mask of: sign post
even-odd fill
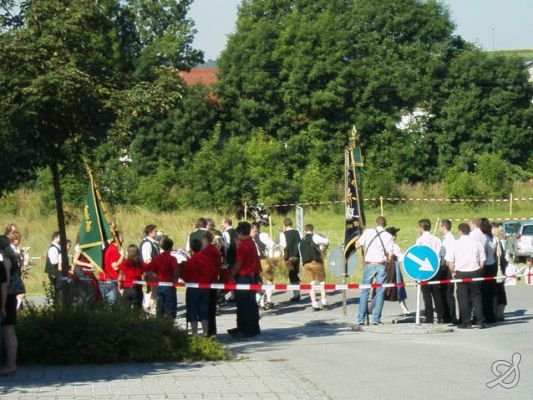
[[[413,245],[405,253],[403,263],[403,267],[405,272],[408,277],[416,281],[417,285],[416,325],[420,325],[421,287],[421,282],[430,280],[432,278],[437,274],[439,267],[439,257],[435,251],[429,247],[424,245]]]
[[[300,233],[303,238],[304,230],[304,211],[303,207],[297,205],[295,208],[296,214],[296,228]]]

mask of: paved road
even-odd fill
[[[418,332],[412,324],[390,324],[398,317],[399,307],[393,303],[386,303],[384,313],[387,324],[357,332],[350,331],[358,301],[351,292],[347,316],[343,315],[340,305],[341,295],[336,293],[332,298],[335,308],[328,311],[312,312],[307,297],[302,303],[290,304],[286,293],[275,294],[275,300],[282,306],[262,314],[261,325],[264,333],[255,340],[233,341],[224,333],[218,337],[238,357],[236,361],[211,363],[179,364],[174,363],[65,367],[22,367],[15,377],[0,378],[0,397],[12,399],[287,399],[387,399],[391,397],[417,399],[532,399],[533,362],[533,287],[508,288],[509,307],[505,322],[485,330],[449,331],[430,334]],[[520,353],[520,380],[513,389],[505,389],[500,386],[490,389],[485,384],[496,378],[490,370],[496,360],[511,361],[513,353]],[[233,327],[235,318],[232,308],[225,308],[219,320],[221,331]],[[414,292],[410,289],[408,303],[414,309]]]

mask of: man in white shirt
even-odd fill
[[[463,223],[458,226],[458,238],[454,244],[451,251],[446,253],[446,258],[453,276],[458,279],[469,278],[477,278],[482,276],[482,268],[486,259],[484,250],[480,243],[469,236],[470,228],[468,224]],[[457,295],[461,318],[461,324],[459,328],[466,329],[471,328],[471,324],[472,306],[479,329],[487,328],[484,320],[481,290],[480,282],[457,283]]]
[[[394,242],[391,234],[385,231],[386,223],[386,219],[381,216],[376,219],[376,227],[372,229],[365,229],[363,233],[356,244],[356,248],[362,248],[364,256],[364,266],[362,284],[370,284],[375,277],[376,284],[382,284],[386,282],[386,263],[392,259]],[[373,325],[381,325],[381,315],[384,302],[384,290],[382,287],[376,289],[375,305],[372,313]],[[360,294],[359,307],[357,321],[357,325],[363,325],[367,313],[369,289],[361,289]]]
[[[157,240],[155,239],[157,235],[157,226],[153,224],[150,224],[145,227],[143,240],[141,241],[140,248],[142,261],[147,264],[154,259],[160,254],[160,249]],[[157,290],[157,286],[151,286],[147,285],[146,292],[143,297],[143,307],[148,311],[153,314],[155,313]]]
[[[58,231],[57,231],[52,234],[52,240],[49,247],[47,252],[47,256],[45,266],[45,272],[48,274],[54,296],[54,298],[57,298],[58,292],[61,287],[62,264],[61,255],[60,239],[60,235]]]
[[[441,285],[426,285],[421,287],[421,290],[424,302],[424,308],[425,322],[431,324],[434,322],[434,309],[437,313],[438,323],[443,323],[444,318],[443,298]],[[416,241],[416,245],[424,245],[430,247],[438,255],[440,255],[442,245],[440,240],[437,237],[430,233],[431,227],[431,222],[427,219],[421,219],[418,223],[418,227],[420,235]],[[439,280],[439,274],[437,273],[431,280]]]
[[[440,221],[439,229],[442,235],[442,244],[440,254],[441,273],[440,271],[441,279],[451,280],[453,277],[446,261],[446,255],[452,252],[455,239],[452,233],[451,234],[452,223],[448,218]],[[456,312],[455,285],[454,283],[449,283],[442,286],[443,295],[444,299],[443,303],[444,311],[444,322],[447,323],[459,324]]]
[[[310,224],[306,224],[304,230],[304,236],[301,240],[298,247],[307,283],[311,285],[318,284],[325,285],[325,271],[322,256],[322,249],[329,244],[329,239],[315,233],[314,232],[314,226]],[[312,302],[313,311],[318,311],[322,309],[329,309],[329,306],[327,302],[325,289],[323,287],[320,289],[321,297],[321,306],[318,304],[315,291],[311,289],[309,294]]]

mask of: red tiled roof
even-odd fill
[[[216,73],[218,68],[193,68],[189,71],[180,71],[180,76],[184,81],[186,85],[190,86],[195,85],[199,85],[210,86],[214,84],[218,81]]]

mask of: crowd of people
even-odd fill
[[[59,232],[54,232],[47,253],[45,266],[55,302],[61,300],[67,286],[74,294],[70,300],[81,303],[113,305],[120,302],[129,308],[175,319],[177,314],[177,292],[174,284],[178,282],[197,283],[199,287],[187,287],[185,297],[187,323],[194,335],[200,332],[205,336],[217,335],[216,317],[217,307],[228,301],[234,301],[236,306],[236,327],[227,331],[235,338],[251,337],[260,334],[259,308],[273,309],[272,288],[258,292],[251,290],[237,290],[230,292],[208,288],[212,283],[274,284],[274,270],[282,265],[291,284],[300,285],[300,269],[304,274],[304,282],[321,286],[319,299],[314,289],[309,294],[313,311],[330,309],[324,287],[326,279],[324,252],[330,242],[327,238],[314,232],[314,225],[306,224],[302,233],[293,227],[292,219],[286,217],[277,243],[265,232],[261,232],[261,223],[239,222],[235,229],[230,217],[222,219],[220,231],[212,219],[198,218],[193,231],[188,235],[184,250],[176,250],[172,239],[158,234],[157,225],[146,225],[139,245],[131,244],[124,249],[122,232],[115,230],[114,240],[102,249],[103,266],[96,271],[93,263],[84,255],[77,240],[73,250],[72,262],[67,269],[69,279],[64,279]],[[418,223],[419,236],[415,244],[430,246],[439,256],[440,268],[432,280],[450,280],[456,278],[495,277],[499,271],[505,275],[507,264],[501,227],[483,218],[460,224],[454,238],[451,220],[441,220],[438,227],[442,240],[432,234],[430,221],[422,218]],[[399,229],[387,226],[385,217],[377,217],[375,228],[365,229],[356,244],[356,249],[362,249],[364,262],[362,283],[397,283],[394,287],[377,287],[371,295],[369,289],[362,289],[354,330],[358,330],[371,312],[373,325],[380,325],[384,301],[398,302],[404,315],[411,315],[405,301],[407,297],[400,265],[404,255],[396,242]],[[471,328],[474,324],[481,328],[504,319],[504,311],[507,301],[504,284],[495,280],[479,282],[434,284],[422,286],[425,323],[452,323],[461,328]],[[15,333],[16,313],[25,292],[23,277],[29,265],[28,249],[21,246],[22,237],[15,224],[9,224],[0,238],[0,317],[7,364],[0,375],[9,375],[16,371],[17,338]],[[302,298],[299,290],[293,290],[290,302],[300,302]],[[533,273],[533,260],[529,258],[527,263],[529,274]],[[147,283],[145,292],[138,280]],[[70,250],[70,240],[65,245]]]
[[[464,330],[474,325],[482,329],[493,323],[504,320],[504,312],[507,302],[504,282],[493,279],[499,272],[505,276],[508,263],[505,254],[505,243],[501,225],[494,225],[486,218],[474,218],[468,223],[460,223],[457,228],[457,239],[452,233],[452,222],[446,219],[440,221],[438,226],[442,239],[431,233],[431,222],[427,219],[421,219],[418,223],[419,236],[416,241],[416,245],[429,246],[439,257],[439,269],[430,281],[441,281],[470,278],[490,278],[486,280],[452,283],[421,285],[424,308],[424,323],[453,324]],[[403,283],[403,277],[397,263],[404,257],[395,241],[399,229],[386,227],[386,219],[378,216],[375,228],[365,230],[357,242],[357,247],[363,249],[364,263],[362,284],[374,282],[378,284],[391,283]],[[402,310],[406,315],[410,313],[405,304],[406,292],[403,286],[376,288],[369,306],[369,289],[362,289],[355,329],[364,324],[368,313],[372,311],[372,324],[380,326],[384,300],[398,301]],[[531,259],[527,259],[527,265],[531,265]],[[456,306],[457,297],[458,311]]]
[[[221,221],[221,230],[218,230],[213,219],[198,218],[194,229],[188,236],[183,250],[175,250],[173,241],[167,237],[159,237],[157,226],[152,224],[146,226],[140,245],[132,244],[122,251],[123,239],[121,232],[115,230],[115,238],[103,251],[103,267],[97,274],[91,262],[84,256],[78,243],[74,247],[73,257],[69,272],[74,288],[74,301],[85,304],[97,302],[112,305],[119,301],[131,308],[150,312],[159,317],[168,316],[175,320],[177,311],[177,296],[174,286],[156,282],[188,282],[203,285],[217,283],[258,284],[274,284],[274,269],[283,265],[292,284],[300,284],[300,265],[303,265],[306,281],[311,284],[325,283],[325,272],[323,252],[329,243],[328,239],[314,232],[314,226],[307,224],[303,235],[294,228],[290,218],[285,218],[278,244],[265,232],[261,232],[261,222],[240,222],[235,229],[231,218],[227,217]],[[217,307],[228,301],[234,301],[237,309],[237,327],[228,331],[234,337],[249,337],[259,334],[259,307],[267,310],[275,307],[272,298],[273,290],[267,289],[259,292],[251,291],[228,291],[200,288],[186,288],[186,320],[193,334],[198,334],[200,322],[202,335],[212,336],[217,334],[216,323]],[[48,275],[56,299],[60,299],[64,284],[59,232],[54,232],[47,253],[45,271]],[[319,301],[315,292],[311,291],[310,296],[313,310],[329,309],[325,292],[322,288]],[[290,302],[301,301],[300,291],[295,289]],[[136,281],[147,281],[145,293]]]

